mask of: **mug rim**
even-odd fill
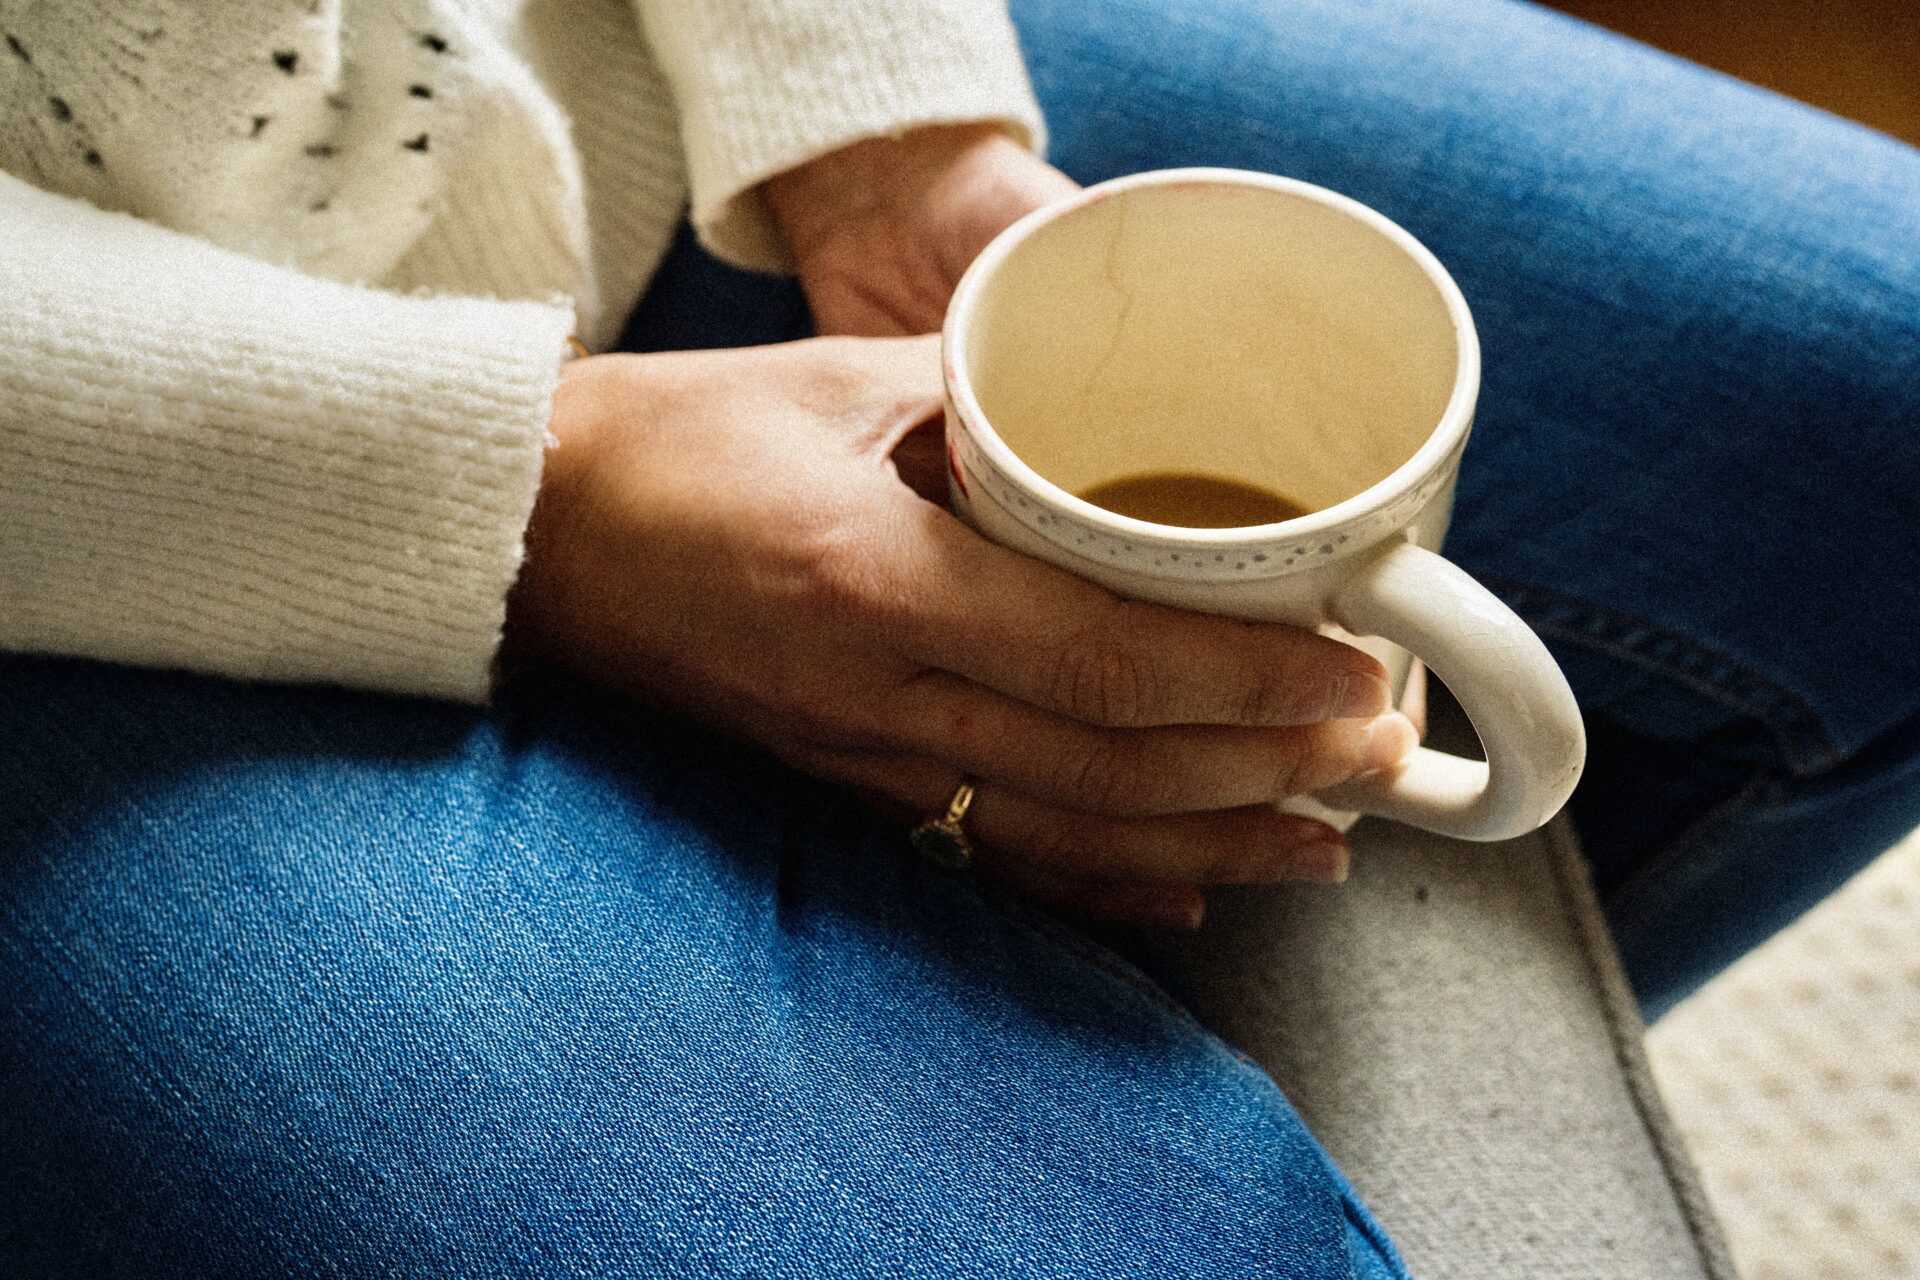
[[[1480,382],[1480,348],[1471,313],[1456,282],[1430,250],[1402,226],[1364,203],[1316,184],[1278,175],[1221,167],[1190,167],[1147,171],[1107,180],[1029,213],[1001,231],[973,261],[954,290],[942,329],[942,371],[947,397],[981,450],[1010,478],[1087,521],[1126,536],[1217,547],[1329,532],[1395,502],[1445,465],[1470,431]],[[965,363],[968,335],[978,296],[995,269],[1016,248],[1046,224],[1116,194],[1147,186],[1213,185],[1253,187],[1306,199],[1357,220],[1385,236],[1411,258],[1440,294],[1454,329],[1457,356],[1453,388],[1438,421],[1417,450],[1386,476],[1338,503],[1305,515],[1259,525],[1207,528],[1161,524],[1116,513],[1080,498],[1042,476],[1015,453],[995,431],[977,401]]]

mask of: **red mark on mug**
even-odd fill
[[[967,486],[953,442],[947,441],[947,453],[950,471],[963,497],[970,499],[970,492]]]

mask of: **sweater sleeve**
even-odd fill
[[[547,412],[572,314],[561,304],[411,297],[317,279],[0,175],[0,649],[66,654],[266,680],[325,682],[474,701],[487,697],[491,664],[541,469]]]
[[[791,269],[790,254],[757,187],[765,179],[852,142],[931,124],[994,121],[1037,152],[1044,150],[1044,125],[1003,0],[635,0],[655,55],[668,78],[680,113],[692,200],[691,220],[703,243],[719,255],[744,266],[770,270]]]

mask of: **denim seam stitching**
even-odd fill
[[[1635,662],[1647,669],[1676,680],[1764,723],[1800,774],[1814,773],[1838,763],[1846,753],[1836,744],[1815,711],[1802,698],[1720,650],[1627,613],[1602,607],[1529,584],[1487,575],[1481,580],[1500,591],[1533,628]],[[1703,659],[1707,670],[1692,670],[1663,660],[1630,637],[1619,633],[1622,627],[1629,627]],[[1586,626],[1555,616],[1554,612],[1584,617]],[[1716,677],[1712,667],[1738,679],[1739,683]]]
[[[1818,740],[1820,755],[1807,763],[1812,770],[1834,763],[1844,755],[1826,731],[1815,711],[1803,699],[1726,653],[1637,616],[1508,579],[1491,578],[1504,592],[1522,598],[1519,608],[1533,624],[1577,642],[1587,642],[1612,653],[1638,661],[1651,670],[1677,678],[1692,687],[1766,723],[1770,729],[1789,744],[1800,735]],[[1701,671],[1676,666],[1645,650],[1644,643],[1620,632],[1628,626],[1703,660]],[[1546,608],[1585,619],[1585,627],[1544,612]],[[1715,675],[1714,667],[1738,679],[1738,683]],[[1529,596],[1538,603],[1530,607],[1523,602]],[[1790,754],[1805,758],[1795,749]]]
[[[1676,680],[1764,723],[1794,760],[1796,766],[1813,772],[1838,761],[1840,753],[1817,727],[1795,723],[1810,718],[1789,704],[1782,711],[1770,698],[1748,696],[1706,674],[1674,666],[1624,637],[1610,636],[1533,613],[1528,619],[1530,625],[1592,648],[1633,661],[1653,671]],[[1802,735],[1821,738],[1820,754],[1809,758],[1796,741]],[[1687,642],[1665,634],[1661,639],[1677,645]]]
[[[1537,631],[1548,633],[1609,655],[1618,657],[1676,681],[1762,723],[1791,758],[1797,770],[1804,766],[1811,772],[1837,760],[1838,755],[1824,748],[1819,756],[1809,759],[1795,742],[1799,732],[1796,726],[1760,700],[1746,697],[1704,675],[1673,666],[1635,646],[1632,641],[1603,634],[1521,609],[1519,614]]]
[[[1357,1189],[1351,1194],[1339,1194],[1344,1219],[1362,1235],[1383,1259],[1391,1265],[1398,1275],[1408,1280],[1412,1278],[1396,1246],[1386,1237],[1382,1228],[1369,1213],[1361,1212]]]

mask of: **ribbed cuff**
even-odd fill
[[[541,468],[549,404],[572,314],[565,304],[408,297],[316,279],[0,177],[0,233],[11,242],[0,271],[0,648],[60,653],[267,680],[316,681],[466,700],[483,700]]]
[[[767,178],[858,140],[935,124],[995,121],[1036,152],[1044,151],[1044,124],[1028,80],[1015,33],[1003,6],[986,0],[791,0],[777,5],[755,0],[638,0],[648,34],[674,89],[681,116],[692,198],[692,222],[704,245],[731,262],[764,270],[791,270],[791,255],[758,189]]]

